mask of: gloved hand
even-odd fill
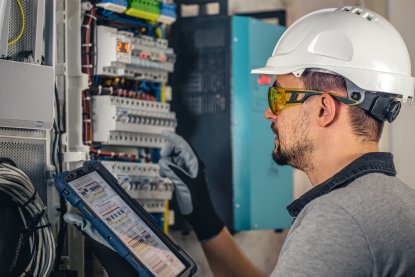
[[[68,223],[73,225],[80,231],[85,235],[86,240],[92,251],[97,258],[105,269],[109,277],[132,277],[138,275],[136,271],[131,267],[125,259],[118,255],[108,242],[96,231],[88,220],[81,215],[72,213],[66,213],[64,216],[64,220]]]
[[[160,176],[169,178],[174,183],[176,188],[175,193],[180,211],[192,226],[200,242],[204,242],[216,236],[224,227],[224,223],[218,216],[214,208],[209,194],[207,181],[204,164],[198,157],[188,143],[181,137],[173,132],[163,131],[162,136],[166,142],[161,151],[161,158],[159,162],[160,168]]]
[[[87,235],[92,239],[98,242],[114,251],[115,251],[109,243],[94,229],[89,221],[81,215],[73,213],[67,213],[65,214],[64,215],[64,220],[69,224],[71,224],[75,226],[78,230]]]

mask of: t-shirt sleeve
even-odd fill
[[[349,213],[339,206],[327,200],[317,199],[311,203],[301,212],[305,214],[296,219],[301,222],[295,222],[284,244],[276,267],[271,275],[272,277],[281,276],[297,276],[372,276],[373,261],[369,246],[364,234],[356,221]]]

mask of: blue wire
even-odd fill
[[[160,27],[160,24],[151,24],[145,23],[141,21],[133,19],[131,17],[114,13],[113,12],[102,9],[98,9],[98,13],[110,21],[117,21],[137,26],[142,27],[148,28],[150,30],[156,29]]]
[[[157,101],[161,101],[161,83],[158,83],[152,82],[151,81],[150,86],[155,92],[155,94]]]
[[[148,84],[144,81],[142,81],[141,84],[141,89],[145,91],[149,91],[151,89],[146,85]]]
[[[151,82],[150,85],[152,89],[156,90],[160,89],[161,85],[161,83]]]
[[[94,84],[98,84],[99,82],[99,77],[100,79],[99,75],[95,75],[94,80]]]

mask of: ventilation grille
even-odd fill
[[[190,114],[199,115],[209,113],[221,113],[226,111],[227,93],[228,84],[226,80],[227,76],[226,39],[226,32],[222,29],[213,28],[204,30],[192,31],[182,33],[180,39],[181,43],[187,46],[186,52],[186,56],[180,56],[177,63],[181,64],[185,60],[185,66],[186,78],[182,79],[180,83],[180,90],[182,94],[182,104]]]
[[[372,14],[360,8],[353,7],[349,6],[346,6],[341,9],[343,11],[344,11],[360,16],[364,18],[370,22],[378,21],[377,20],[377,18]]]
[[[20,57],[26,57],[28,52],[32,51],[34,49],[36,30],[36,6],[35,1],[31,0],[20,0],[25,14],[25,27],[24,32],[20,40],[14,44],[8,47],[8,56],[13,58]],[[22,27],[21,20],[22,22],[22,17],[20,9],[16,0],[11,0],[10,10],[9,33],[9,41],[13,40],[18,37]]]
[[[0,128],[0,157],[6,157],[11,159],[16,162],[17,166],[27,174],[36,188],[42,200],[46,203],[46,191],[47,187],[45,174],[46,168],[46,132],[36,130],[10,129]]]

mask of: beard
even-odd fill
[[[301,116],[296,123],[288,127],[290,130],[286,131],[290,134],[288,139],[285,132],[281,137],[275,123],[272,123],[271,126],[272,131],[276,134],[278,138],[278,142],[275,146],[272,155],[273,160],[279,165],[290,165],[300,170],[304,171],[309,170],[312,166],[311,161],[310,163],[313,150],[313,144],[309,134],[308,126],[310,126],[308,122],[309,120],[305,116]],[[290,142],[288,146],[288,142]]]

